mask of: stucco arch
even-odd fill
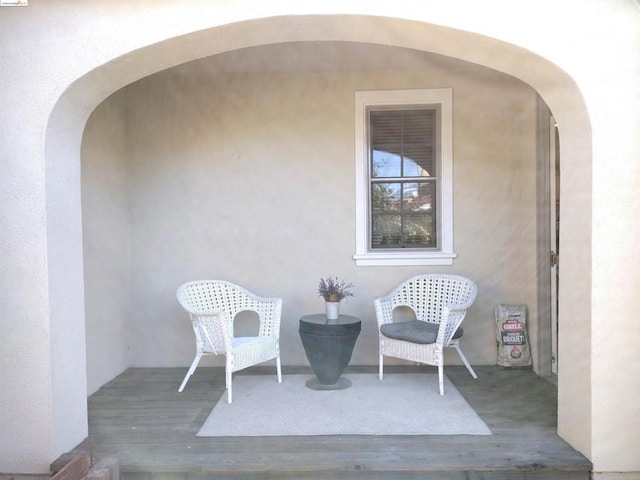
[[[571,249],[564,248],[560,309],[563,320],[560,349],[562,355],[572,356],[573,349],[588,351],[590,343],[590,314],[591,278],[583,273],[581,266],[590,261],[591,241],[591,133],[589,117],[581,93],[570,76],[553,63],[519,46],[475,33],[406,19],[353,15],[311,15],[270,17],[216,26],[165,38],[129,50],[123,45],[120,55],[76,78],[58,99],[48,121],[45,140],[45,154],[48,278],[49,285],[53,454],[57,455],[71,448],[86,436],[86,385],[80,185],[80,148],[84,127],[91,112],[111,93],[145,76],[188,61],[245,47],[296,41],[335,41],[358,42],[415,49],[448,56],[485,66],[516,77],[534,88],[550,107],[560,126],[564,170],[572,174],[563,176],[563,235],[560,245],[572,245]],[[589,356],[582,356],[581,361],[562,369],[560,381],[559,432],[574,446],[585,453],[589,452],[588,417],[590,406],[589,379],[590,369]],[[580,324],[572,323],[571,318],[580,319]]]

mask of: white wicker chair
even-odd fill
[[[474,302],[477,294],[477,285],[472,281],[462,276],[441,274],[426,274],[412,277],[398,286],[388,295],[376,298],[374,302],[379,332],[379,379],[383,380],[383,356],[390,356],[415,362],[438,366],[440,395],[444,394],[443,378],[444,358],[444,347],[454,347],[474,379],[478,377],[462,352],[457,336],[462,333],[458,329],[465,317],[466,311]],[[405,325],[394,323],[394,309],[402,306],[411,308],[416,316],[416,320]],[[399,330],[405,327],[404,335],[398,335],[405,338],[390,338],[381,331],[393,329]],[[418,335],[414,327],[421,331],[430,330],[431,338],[427,339],[422,333]],[[420,336],[420,343],[416,343],[416,336]],[[387,324],[394,325],[383,328]]]
[[[235,284],[218,280],[204,280],[186,283],[178,288],[177,297],[180,304],[190,315],[196,340],[196,356],[179,388],[179,393],[183,390],[203,355],[225,355],[226,359],[225,374],[226,378],[227,402],[232,404],[232,373],[275,358],[278,382],[282,381],[279,345],[279,337],[282,303],[281,298],[266,298],[260,297]],[[243,311],[255,311],[259,317],[259,329],[258,336],[250,337],[233,337],[233,321],[237,314]]]

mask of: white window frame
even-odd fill
[[[457,256],[453,250],[453,143],[452,88],[434,89],[359,91],[355,92],[355,138],[356,252],[353,257],[357,266],[445,265],[451,265]],[[440,146],[439,167],[440,177],[437,191],[439,208],[437,214],[438,236],[438,249],[409,249],[373,250],[369,248],[370,222],[369,193],[370,189],[368,125],[368,116],[367,112],[370,107],[411,106],[419,105],[438,105],[440,109]]]

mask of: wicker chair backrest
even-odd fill
[[[418,319],[439,324],[444,306],[459,308],[467,308],[473,304],[477,294],[477,285],[468,278],[456,275],[434,274],[426,274],[413,277],[399,285],[390,295],[393,308],[400,306],[407,306],[413,309]]]
[[[257,313],[260,320],[259,335],[264,336],[277,335],[279,328],[281,300],[274,298],[262,298],[243,288],[233,283],[220,280],[205,280],[186,283],[179,288],[177,296],[181,305],[193,315],[199,315],[210,314],[218,312],[223,314],[229,322],[233,322],[237,314],[243,311],[253,311]]]

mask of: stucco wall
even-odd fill
[[[636,246],[640,238],[640,201],[637,194],[640,148],[640,66],[637,55],[640,44],[640,13],[635,0],[541,0],[520,2],[459,0],[424,2],[420,0],[363,3],[356,0],[332,0],[303,2],[238,0],[233,2],[183,0],[78,2],[32,0],[27,8],[0,8],[0,84],[0,159],[0,252],[0,323],[3,331],[0,357],[0,471],[45,472],[51,460],[86,436],[85,326],[80,201],[80,139],[90,112],[111,93],[147,75],[192,59],[247,46],[301,40],[348,40],[402,46],[449,55],[506,72],[531,85],[548,104],[559,124],[563,166],[562,271],[560,282],[560,354],[558,433],[593,461],[596,472],[640,472],[636,446],[640,441],[638,402],[620,400],[640,389],[639,351],[628,346],[640,336],[640,322],[635,321],[640,304]],[[625,335],[610,335],[622,325]]]
[[[127,154],[125,106],[125,95],[123,89],[110,97],[99,106],[88,120],[83,139],[82,186],[84,268],[85,278],[85,304],[87,359],[87,389],[89,395],[130,365],[130,338],[135,331],[131,326],[131,261],[132,253],[129,178],[130,163]]]
[[[175,290],[182,282],[203,278],[218,278],[236,282],[262,295],[283,297],[282,354],[283,364],[307,365],[297,331],[299,316],[324,309],[316,293],[319,276],[336,275],[354,283],[356,296],[343,305],[343,311],[363,317],[363,330],[351,363],[374,365],[377,361],[377,329],[371,300],[413,274],[434,271],[465,274],[479,282],[479,298],[465,321],[463,348],[471,363],[495,364],[494,305],[501,302],[528,304],[535,333],[536,306],[535,145],[535,95],[531,88],[507,75],[445,57],[371,46],[298,44],[294,46],[264,47],[226,55],[224,60],[209,58],[170,69],[126,87],[126,141],[131,180],[126,193],[98,173],[128,168],[122,162],[122,141],[108,154],[90,139],[111,133],[111,129],[92,128],[85,133],[83,156],[83,191],[90,193],[94,201],[83,203],[84,223],[94,224],[110,210],[131,206],[132,243],[131,270],[132,313],[112,307],[111,297],[120,298],[126,278],[118,273],[105,284],[110,268],[86,268],[86,295],[99,291],[87,309],[88,350],[105,341],[104,324],[118,325],[131,339],[133,366],[188,366],[193,357],[193,336],[187,317],[175,301]],[[372,89],[433,88],[446,86],[454,89],[454,243],[459,256],[452,267],[356,267],[352,257],[355,245],[354,162],[354,91]],[[119,245],[128,231],[107,227],[111,235],[85,230],[85,243],[95,247],[84,254],[90,267],[110,262]],[[113,108],[100,107],[89,124],[111,124]],[[99,377],[103,366],[89,362],[89,378]],[[344,70],[344,50],[358,71]],[[119,362],[119,356],[102,356],[102,363]],[[455,352],[447,352],[449,363],[461,363]],[[295,73],[284,58],[298,58]],[[104,103],[121,105],[122,94]],[[116,334],[107,341],[119,346],[122,341]],[[202,363],[222,365],[220,358]],[[313,64],[302,61],[314,52]],[[333,59],[323,64],[317,58]]]

